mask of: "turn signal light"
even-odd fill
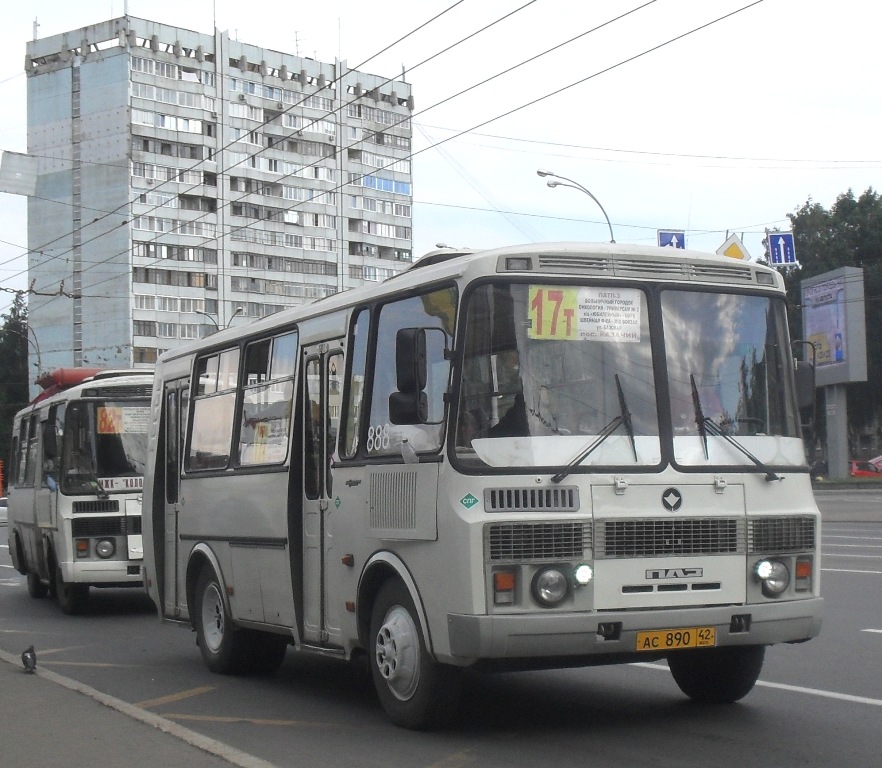
[[[796,591],[810,591],[812,583],[813,564],[811,559],[806,557],[797,558],[795,569],[795,587]]]
[[[516,580],[515,573],[511,571],[498,571],[493,574],[494,598],[494,604],[499,605],[510,605],[514,603]]]
[[[77,539],[75,544],[76,548],[76,554],[78,558],[84,558],[89,556],[89,539]]]

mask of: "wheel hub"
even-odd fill
[[[410,698],[418,687],[420,664],[420,648],[418,631],[409,612],[400,606],[394,606],[387,614],[384,622],[377,633],[375,653],[375,661],[380,674],[393,694],[398,699],[404,701]]]

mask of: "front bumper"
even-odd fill
[[[823,597],[793,601],[744,605],[621,612],[559,613],[548,612],[510,615],[448,615],[448,629],[451,657],[460,663],[485,659],[538,659],[550,657],[597,657],[596,662],[602,662],[601,656],[649,655],[636,650],[636,635],[638,631],[712,626],[716,628],[716,646],[761,645],[808,640],[819,633],[822,619]],[[614,639],[607,639],[601,632],[601,625],[618,628]]]

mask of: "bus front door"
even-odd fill
[[[179,590],[179,560],[182,555],[179,551],[178,522],[180,507],[180,484],[182,465],[182,449],[186,432],[186,417],[189,392],[189,378],[166,383],[164,391],[165,427],[164,441],[165,447],[164,495],[163,548],[156,553],[163,558],[162,566],[158,561],[156,568],[163,571],[163,614],[167,617],[180,617],[182,608],[178,596],[184,593]]]
[[[339,600],[328,599],[335,587],[330,581],[333,571],[325,565],[331,562],[334,548],[334,512],[330,467],[340,422],[341,398],[343,374],[343,354],[340,342],[318,344],[305,348],[302,367],[303,383],[303,443],[302,447],[303,467],[302,479],[303,485],[303,639],[305,643],[327,646],[337,646],[340,633]]]

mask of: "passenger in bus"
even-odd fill
[[[494,363],[500,406],[508,404],[506,409],[501,415],[498,421],[489,431],[489,437],[504,437],[529,436],[529,430],[518,353],[514,348],[500,351],[496,356]]]

